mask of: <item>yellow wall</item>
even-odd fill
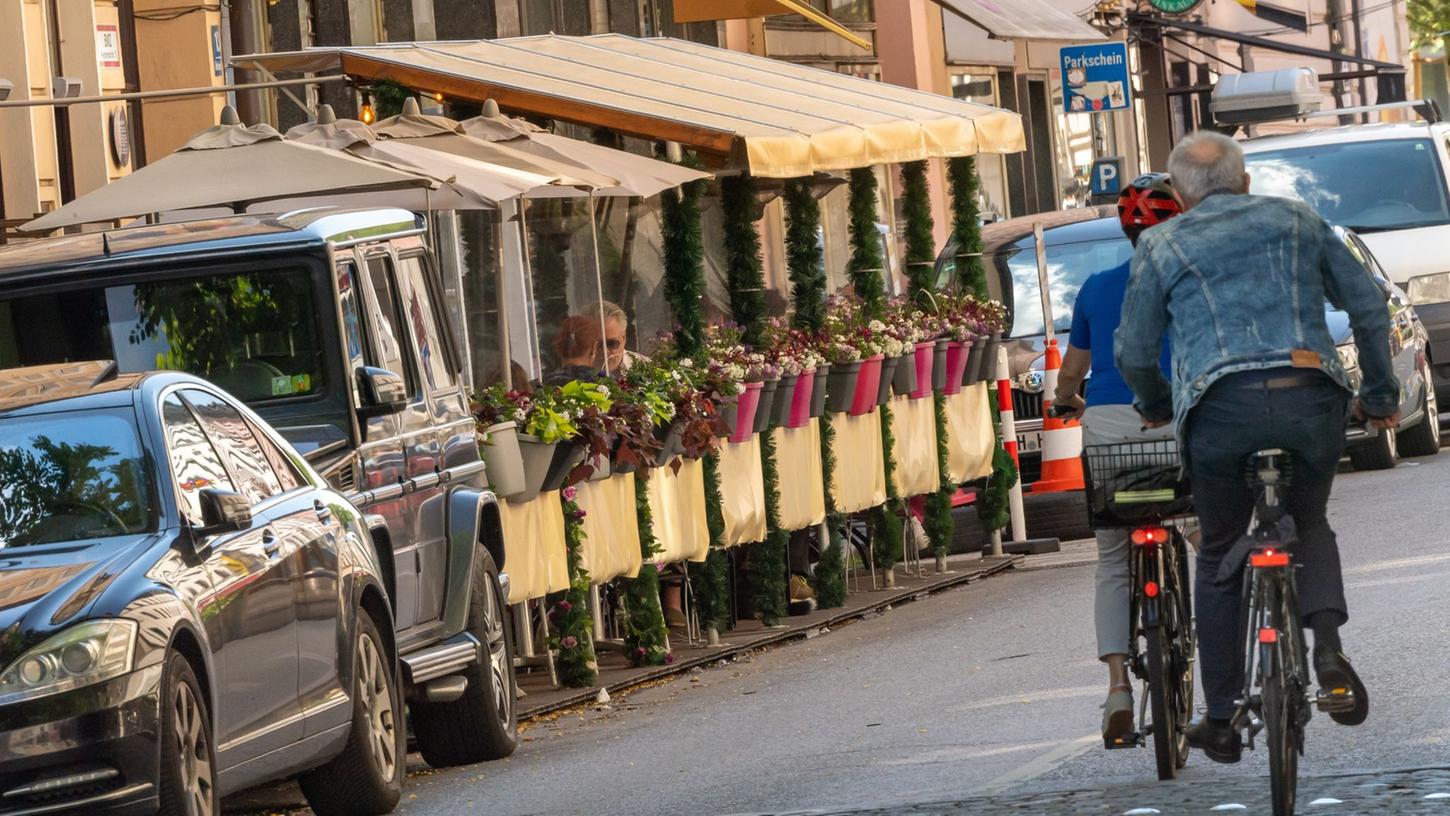
[[[0,173],[3,177],[3,195],[5,218],[19,219],[52,209],[59,204],[58,174],[54,141],[54,115],[49,107],[0,109]],[[49,98],[51,71],[47,43],[46,9],[38,0],[0,0],[0,74],[14,84],[10,99]]]
[[[141,91],[162,90],[224,85],[224,76],[214,71],[211,28],[220,25],[220,13],[210,4],[196,0],[137,0],[135,5],[138,16],[136,24],[138,73]],[[198,132],[216,123],[227,98],[224,94],[210,96],[147,100],[142,104],[148,160],[154,161],[176,150]],[[168,19],[144,19],[148,17],[170,17],[188,9],[200,9]]]

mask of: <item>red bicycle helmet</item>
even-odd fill
[[[1134,178],[1120,193],[1117,204],[1120,223],[1125,234],[1134,242],[1143,231],[1182,213],[1182,208],[1175,197],[1169,175],[1165,173],[1147,173]]]

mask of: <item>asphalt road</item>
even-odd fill
[[[529,727],[517,755],[499,763],[412,775],[399,812],[410,814],[711,814],[898,809],[905,803],[947,803],[912,812],[1121,813],[1140,807],[1163,813],[1206,812],[1217,805],[1240,805],[1239,812],[1262,812],[1268,760],[1250,753],[1239,766],[1215,766],[1195,753],[1180,782],[1161,784],[1153,780],[1151,749],[1104,752],[1097,735],[1106,674],[1095,659],[1091,620],[1092,566],[1013,572],[899,608],[811,640],[759,654],[618,698],[607,708],[581,711]],[[1449,454],[1384,472],[1342,474],[1330,507],[1343,552],[1351,611],[1345,644],[1371,690],[1372,710],[1367,724],[1350,730],[1319,716],[1310,724],[1302,773],[1319,777],[1306,783],[1305,813],[1450,812],[1450,774],[1391,774],[1386,770],[1450,765],[1450,711],[1445,691],[1450,669],[1450,529],[1446,525]]]

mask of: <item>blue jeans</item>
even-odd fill
[[[1301,616],[1334,609],[1344,621],[1347,617],[1337,540],[1326,519],[1326,507],[1337,466],[1344,449],[1344,426],[1349,394],[1329,377],[1302,369],[1279,368],[1229,375],[1213,385],[1189,416],[1186,436],[1189,474],[1202,532],[1194,584],[1200,672],[1209,717],[1230,718],[1242,687],[1242,651],[1240,643],[1240,580],[1219,584],[1216,579],[1221,561],[1248,529],[1257,497],[1246,481],[1245,459],[1259,449],[1280,448],[1292,452],[1291,481],[1284,500],[1300,536],[1293,551]],[[1274,380],[1307,380],[1286,386]]]

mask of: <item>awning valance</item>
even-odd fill
[[[390,80],[410,87],[481,102],[490,98],[512,111],[680,143],[762,177],[789,178],[879,164],[985,153],[1012,153],[1025,149],[1021,121],[1016,113],[948,97],[681,40],[605,35],[574,37],[548,36],[485,41],[414,43],[320,49],[234,58],[237,65],[262,67],[275,73],[340,70],[360,80]]]
[[[1005,40],[1028,40],[1062,42],[1095,42],[1107,40],[1106,36],[1073,14],[1055,7],[1045,0],[935,0],[946,12],[959,16],[984,29],[995,38]]]

